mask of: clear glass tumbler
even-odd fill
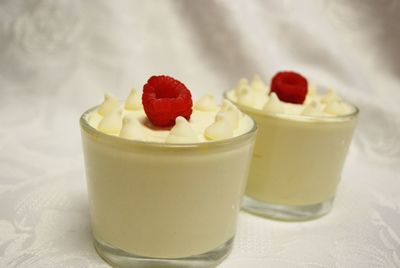
[[[354,105],[354,112],[348,115],[340,116],[322,116],[318,117],[312,116],[275,114],[243,106],[234,102],[240,110],[249,115],[257,122],[258,132],[246,192],[241,206],[248,211],[263,216],[276,219],[292,221],[313,219],[323,215],[330,211],[341,176],[342,170],[355,126],[358,110]],[[226,92],[224,98],[229,99]]]
[[[226,140],[205,143],[183,144],[169,144],[128,140],[104,134],[91,127],[87,122],[88,115],[94,108],[82,115],[80,121],[87,180],[92,230],[96,250],[108,263],[121,267],[213,267],[223,260],[230,251],[235,233],[237,218],[248,175],[256,133],[256,125],[245,134]]]

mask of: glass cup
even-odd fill
[[[245,189],[256,133],[256,125],[245,134],[225,140],[205,143],[181,144],[174,144],[134,141],[107,135],[96,130],[87,123],[88,115],[94,108],[82,114],[80,121],[89,197],[92,230],[95,247],[100,256],[113,265],[120,267],[206,267],[215,266],[227,256],[232,246],[241,199]]]
[[[258,132],[247,186],[241,207],[248,211],[263,216],[276,219],[292,221],[313,219],[323,215],[330,211],[341,176],[343,166],[352,137],[358,113],[358,108],[354,106],[354,112],[348,115],[340,116],[300,116],[270,113],[241,105],[231,100],[226,91],[225,98],[232,101],[240,110],[249,115],[257,122]]]

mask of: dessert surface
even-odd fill
[[[268,113],[292,115],[299,115],[319,117],[323,117],[342,116],[351,114],[355,112],[355,107],[344,100],[331,88],[324,93],[320,93],[315,85],[309,85],[305,79],[301,79],[299,74],[292,72],[280,72],[271,80],[271,86],[269,86],[256,74],[251,81],[245,78],[241,79],[233,89],[227,92],[227,98],[233,102],[243,106],[255,109]],[[287,76],[282,79],[282,74]],[[288,77],[292,80],[285,81]]]
[[[141,141],[167,143],[194,143],[221,140],[242,135],[252,129],[254,125],[253,121],[228,100],[224,100],[222,105],[217,105],[214,96],[210,95],[205,95],[192,105],[191,95],[185,89],[184,96],[188,100],[183,100],[180,93],[173,96],[166,96],[165,89],[168,85],[164,82],[157,92],[161,97],[155,95],[149,97],[149,84],[157,78],[164,80],[172,81],[183,87],[185,86],[178,81],[166,76],[153,76],[149,80],[145,87],[143,95],[133,88],[129,95],[122,104],[112,94],[105,94],[103,103],[91,112],[86,119],[89,125],[101,132],[122,138]]]

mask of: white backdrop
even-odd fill
[[[323,218],[311,222],[287,223],[267,220],[241,212],[238,231],[233,252],[220,267],[400,267],[400,15],[400,2],[395,0],[369,1],[287,1],[270,0],[260,1],[129,1],[28,0],[24,1],[1,0],[0,8],[0,267],[108,267],[96,254],[91,244],[85,181],[78,123],[79,113],[101,101],[104,92],[109,91],[121,98],[126,96],[132,86],[140,89],[151,74],[169,74],[184,82],[197,98],[208,91],[220,96],[224,90],[231,88],[239,78],[259,73],[267,82],[277,70],[288,69],[299,71],[317,84],[332,87],[361,108],[360,120],[344,171],[343,177],[333,211]]]

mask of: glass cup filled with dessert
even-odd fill
[[[307,80],[300,74],[289,71],[276,73],[269,88],[257,75],[250,83],[247,79],[240,80],[235,89],[225,92],[225,98],[231,101],[242,111],[249,115],[256,121],[258,128],[257,138],[245,196],[243,200],[242,207],[246,210],[265,217],[291,221],[312,219],[324,215],[330,211],[341,176],[342,170],[355,126],[358,112],[357,107],[344,100],[333,90],[325,90],[324,94],[320,94],[315,86],[309,86]]]
[[[206,95],[193,105],[191,93],[184,84],[168,76],[153,76],[145,83],[142,95],[133,90],[124,103],[120,103],[114,96],[107,94],[102,104],[85,112],[80,119],[88,189],[92,229],[96,251],[110,264],[120,267],[212,267],[217,265],[230,251],[235,233],[237,218],[248,175],[256,133],[256,126],[253,120],[227,100],[219,107],[212,96]]]

